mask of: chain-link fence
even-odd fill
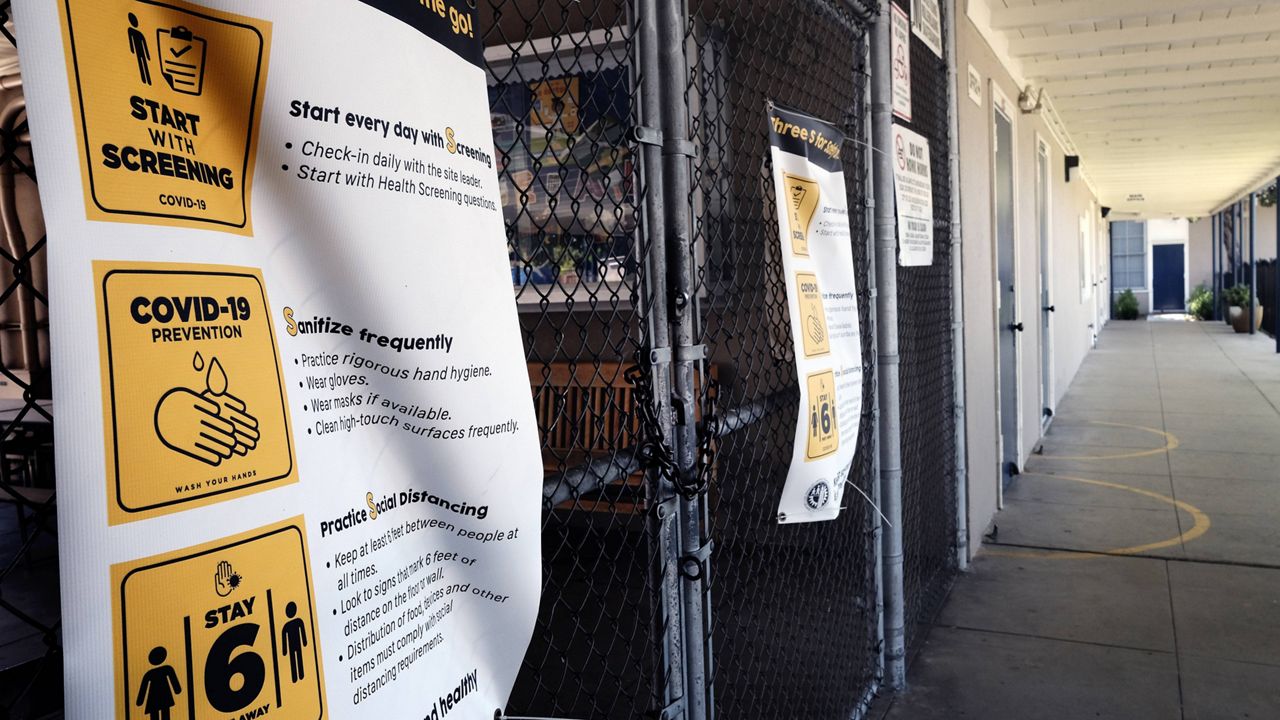
[[[949,126],[946,61],[912,33],[910,51],[912,120],[902,124],[928,139],[931,159],[934,228],[933,263],[927,266],[897,268],[897,295],[899,320],[903,535],[907,644],[910,649],[922,638],[917,626],[929,622],[940,608],[956,570],[954,363],[954,352],[950,231],[951,192],[947,170]],[[909,15],[913,3],[895,0]]]
[[[37,195],[37,188],[8,2],[0,4],[0,109],[0,219],[3,223],[4,242],[0,244],[0,718],[40,718],[59,712],[62,706],[62,670],[59,625],[58,569],[53,458],[52,405],[50,400],[45,233]]]
[[[879,674],[875,510],[863,496],[875,497],[875,329],[869,211],[868,8],[850,0],[696,0],[686,5],[675,0],[479,0],[513,289],[518,301],[544,463],[543,588],[537,625],[507,711],[511,718],[669,718],[688,696],[704,699],[708,718],[849,718],[862,713]],[[42,717],[62,707],[43,238],[16,66],[0,57],[0,88],[9,102],[1,119],[0,200],[7,241],[0,254],[0,419],[0,504],[0,580],[0,717]],[[841,517],[833,522],[780,526],[775,512],[791,454],[798,394],[768,161],[766,102],[773,100],[841,126],[864,362],[863,416]],[[954,568],[954,511],[950,246],[940,239],[932,267],[899,270],[908,619],[919,622],[936,610]],[[942,60],[913,38],[914,128],[932,143],[936,237],[948,236],[946,68]],[[678,16],[684,48],[660,63],[663,14]],[[663,112],[682,115],[688,138],[662,137]],[[691,474],[680,470],[681,432],[697,443]],[[683,215],[691,232],[672,240],[672,215]],[[686,173],[687,194],[674,195],[671,174]],[[693,403],[672,391],[688,385]]]
[[[850,5],[838,0],[706,1],[692,4],[686,31],[690,60],[686,96],[691,134],[697,147],[690,210],[694,217],[695,293],[699,307],[696,342],[707,345],[707,366],[717,369],[721,386],[715,402],[721,418],[745,407],[759,408],[754,423],[721,439],[716,455],[716,476],[707,501],[707,539],[714,544],[708,589],[711,596],[708,639],[715,713],[720,718],[854,717],[879,671],[873,529],[879,518],[859,493],[873,494],[874,476],[874,307],[870,292],[871,248],[868,214],[867,30]],[[842,154],[850,213],[865,379],[856,458],[848,479],[859,491],[848,489],[838,521],[784,526],[777,522],[778,498],[792,458],[798,394],[769,158],[766,107],[769,100],[833,122],[848,135]]]

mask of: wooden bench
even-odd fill
[[[631,363],[606,362],[595,363],[554,362],[549,364],[529,363],[528,369],[543,452],[544,472],[549,475],[576,468],[594,459],[610,457],[614,453],[630,450],[637,443],[642,431],[633,388],[624,375]],[[559,510],[581,509],[591,512],[642,513],[647,509],[643,469],[608,486],[555,506]],[[716,376],[716,367],[711,365],[710,374]],[[695,419],[700,419],[701,412],[695,409]],[[701,385],[695,378],[695,390]]]

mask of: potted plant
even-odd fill
[[[1203,284],[1199,284],[1193,291],[1191,296],[1187,301],[1187,311],[1195,320],[1206,321],[1211,319],[1213,314],[1213,292]]]
[[[1122,320],[1135,320],[1139,317],[1140,311],[1140,307],[1138,299],[1131,289],[1125,289],[1117,298],[1115,302],[1115,317]]]
[[[1251,302],[1254,309],[1254,332],[1261,328],[1263,309],[1249,287],[1244,284],[1237,284],[1225,291],[1225,299],[1229,306],[1228,319],[1236,333],[1250,333],[1248,307]]]

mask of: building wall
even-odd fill
[[[1094,283],[1099,281],[1096,265],[1098,234],[1104,228],[1095,198],[1077,170],[1068,184],[1064,176],[1064,155],[1041,116],[1014,111],[1015,231],[1018,250],[1017,297],[1019,319],[1025,326],[1020,351],[1021,462],[1025,462],[1040,440],[1044,406],[1054,407],[1065,392],[1092,343],[1097,310]],[[1013,101],[1018,97],[1018,87],[966,15],[966,0],[957,0],[957,58],[961,218],[963,234],[966,391],[968,444],[970,549],[975,552],[996,513],[999,494],[998,378],[992,185],[992,81]],[[1057,308],[1052,317],[1053,379],[1052,398],[1042,398],[1041,345],[1040,249],[1037,232],[1035,180],[1037,136],[1049,144],[1051,274],[1050,302]],[[982,104],[979,108],[968,96],[968,68],[971,64],[982,76]],[[1086,269],[1082,289],[1082,254]],[[1083,222],[1085,250],[1080,249]]]

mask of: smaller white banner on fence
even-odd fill
[[[827,122],[771,104],[769,110],[772,169],[783,271],[800,398],[791,463],[777,513],[780,524],[836,519],[840,511],[843,493],[856,452],[862,411],[863,369],[859,315],[846,189],[841,158],[844,134]]]

